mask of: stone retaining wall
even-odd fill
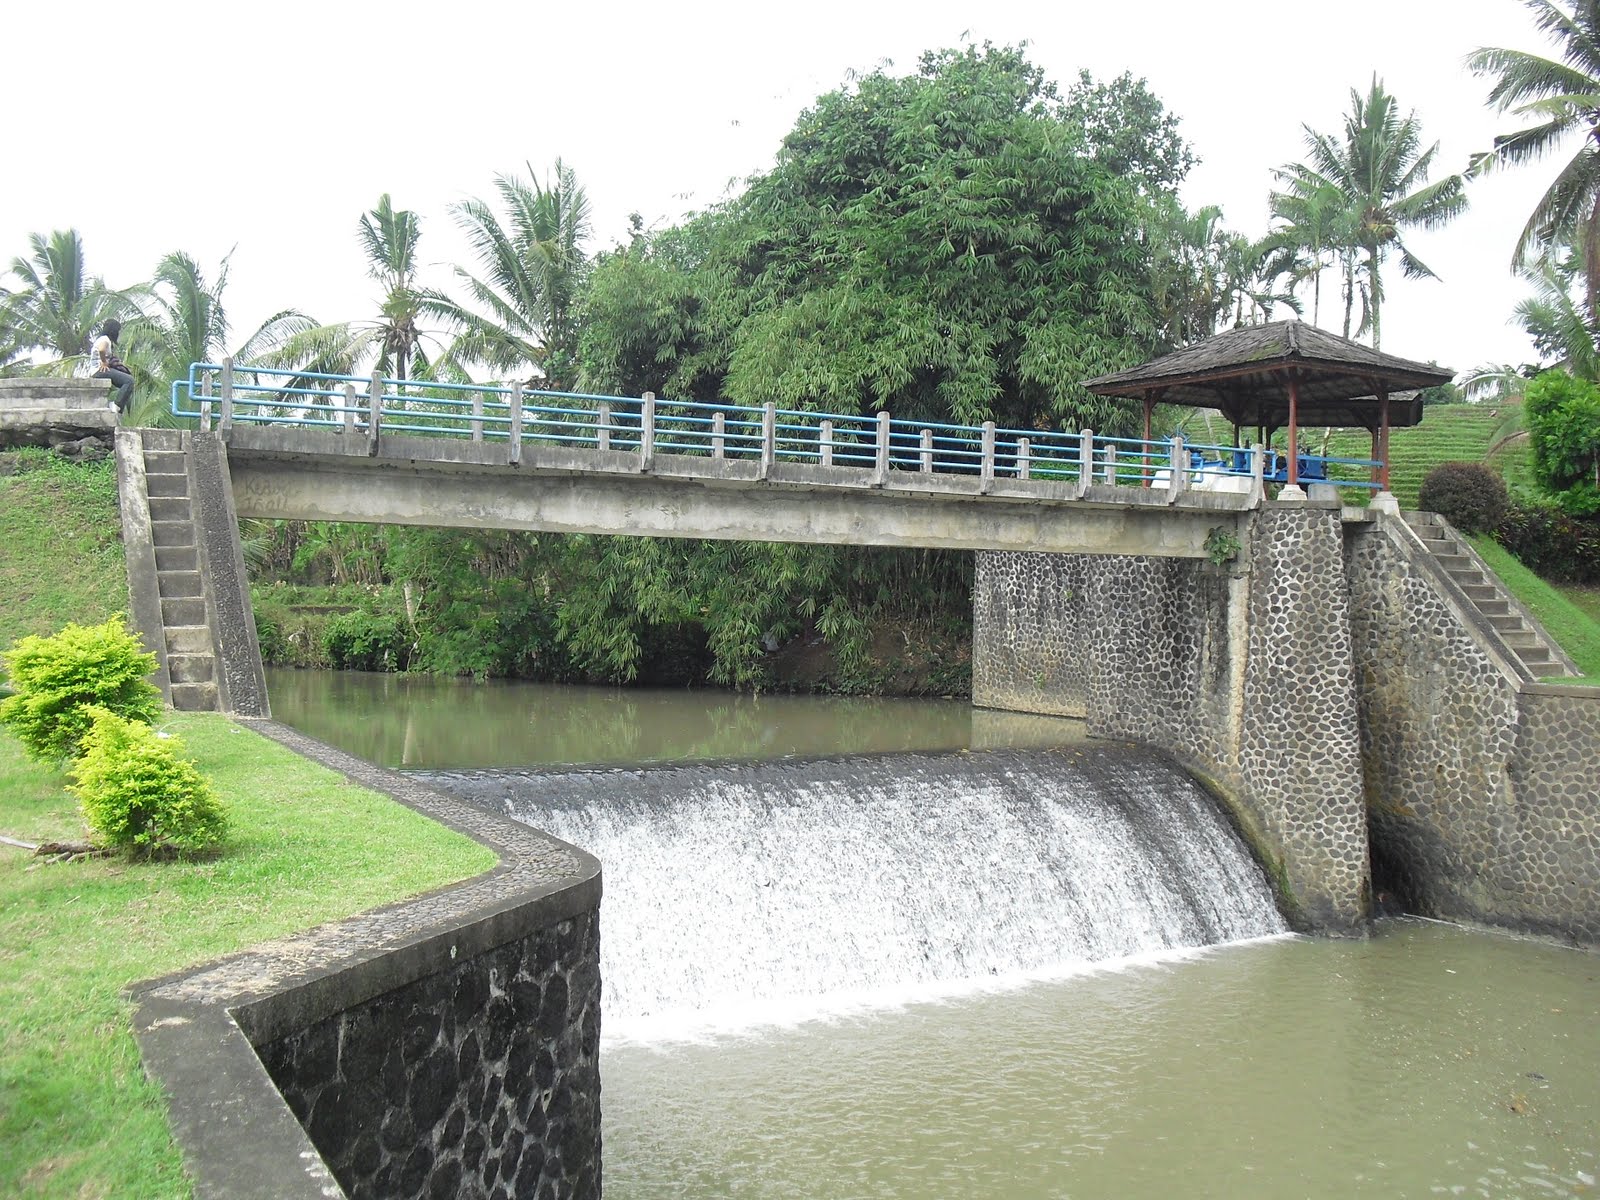
[[[1349,556],[1355,652],[1361,683],[1362,750],[1376,873],[1411,910],[1430,916],[1470,920],[1600,944],[1600,689],[1522,682],[1475,636],[1471,620],[1431,583],[1397,521],[1386,519],[1373,529],[1351,534]]]
[[[973,700],[978,706],[1086,717],[1090,733],[1156,745],[1217,786],[1267,865],[1301,927],[1338,931],[1358,926],[1369,908],[1368,857],[1347,591],[1343,586],[1342,535],[1337,504],[1267,504],[1246,528],[1240,558],[1224,570],[1202,562],[1132,557],[980,553],[974,597]]]
[[[483,876],[435,893],[337,922],[135,989],[135,1029],[147,1070],[169,1096],[170,1121],[200,1198],[278,1200],[333,1196],[590,1198],[600,1196],[598,862],[575,847],[440,794],[276,724],[253,726],[295,750],[496,848],[503,863]]]

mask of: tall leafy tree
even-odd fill
[[[1587,248],[1582,270],[1588,309],[1595,314],[1600,293],[1600,0],[1524,0],[1537,28],[1556,46],[1554,58],[1509,48],[1482,48],[1467,59],[1471,71],[1495,79],[1487,100],[1491,106],[1529,123],[1522,129],[1496,137],[1491,150],[1476,157],[1473,170],[1479,171],[1536,161],[1555,152],[1564,143],[1575,147],[1530,214],[1513,249],[1512,264],[1514,271],[1562,246],[1581,245]]]
[[[616,362],[672,363],[674,378],[699,386],[714,378],[724,396],[744,402],[775,401],[787,407],[892,412],[931,419],[1132,429],[1128,407],[1085,394],[1078,380],[1136,362],[1156,344],[1159,332],[1147,295],[1147,253],[1139,235],[1145,203],[1140,185],[1096,156],[1089,128],[1019,49],[984,46],[925,54],[914,73],[899,78],[878,70],[818,99],[785,138],[775,167],[672,244],[689,250],[687,265],[662,255],[622,254],[597,267],[595,290],[607,303],[591,310],[587,366],[598,387]],[[682,330],[681,340],[651,353],[636,340],[642,332]],[[650,288],[626,305],[616,285],[626,276]],[[681,269],[690,274],[684,287],[667,286],[665,274]],[[1107,158],[1136,159],[1125,145]]]
[[[53,373],[70,372],[85,361],[92,336],[106,318],[119,315],[126,310],[126,300],[87,272],[82,237],[76,229],[55,231],[47,237],[36,233],[29,236],[29,254],[12,259],[9,270],[21,284],[0,296],[0,343],[8,343],[12,353],[42,351],[49,359],[37,369]]]
[[[429,297],[427,310],[454,323],[459,330],[451,355],[509,376],[529,372],[551,389],[564,390],[576,385],[579,352],[578,300],[590,268],[584,247],[591,235],[590,203],[573,170],[558,159],[552,175],[542,185],[534,178],[499,175],[494,183],[506,215],[502,220],[488,203],[476,198],[454,206],[453,213],[473,249],[479,273],[457,266],[456,273],[468,296],[465,303],[435,295]]]
[[[1309,162],[1287,165],[1277,173],[1287,192],[1306,200],[1331,187],[1343,201],[1336,227],[1343,231],[1344,248],[1358,255],[1370,309],[1360,333],[1370,328],[1374,346],[1381,346],[1383,286],[1382,265],[1390,253],[1397,253],[1406,277],[1437,277],[1405,244],[1402,233],[1413,228],[1438,228],[1460,214],[1467,206],[1463,177],[1457,173],[1430,184],[1427,180],[1438,152],[1438,142],[1422,150],[1420,125],[1414,113],[1402,116],[1395,101],[1375,76],[1366,96],[1353,89],[1342,136],[1323,133],[1304,127]],[[1347,275],[1347,312],[1354,292],[1356,273],[1354,266]]]

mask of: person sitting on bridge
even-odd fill
[[[97,368],[93,377],[109,379],[118,389],[116,397],[107,401],[108,407],[120,414],[126,412],[131,401],[134,379],[128,367],[116,354],[121,325],[117,319],[107,319],[103,324],[101,333],[92,346]]]

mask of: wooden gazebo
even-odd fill
[[[1301,427],[1363,427],[1372,433],[1372,458],[1380,463],[1378,483],[1388,490],[1388,430],[1421,423],[1421,399],[1396,400],[1393,393],[1414,391],[1450,381],[1452,370],[1392,356],[1293,319],[1236,329],[1180,349],[1138,367],[1083,381],[1092,393],[1143,400],[1146,441],[1151,437],[1151,412],[1157,403],[1218,409],[1233,425],[1237,445],[1243,429],[1256,427],[1264,444],[1278,428],[1288,428],[1288,484],[1298,486],[1298,434]]]

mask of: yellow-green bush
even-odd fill
[[[2,659],[14,694],[0,702],[0,722],[9,727],[36,761],[55,762],[74,757],[91,721],[84,710],[94,704],[132,720],[153,723],[161,713],[161,694],[146,678],[158,666],[155,655],[142,651],[138,638],[128,631],[119,615],[98,626],[70,624],[51,637],[30,636],[19,639]]]
[[[127,851],[146,854],[166,850],[192,854],[220,842],[226,831],[226,816],[213,790],[192,761],[183,757],[182,742],[96,705],[85,710],[91,725],[82,740],[82,755],[70,769],[72,791],[79,797],[85,820],[104,843]]]

